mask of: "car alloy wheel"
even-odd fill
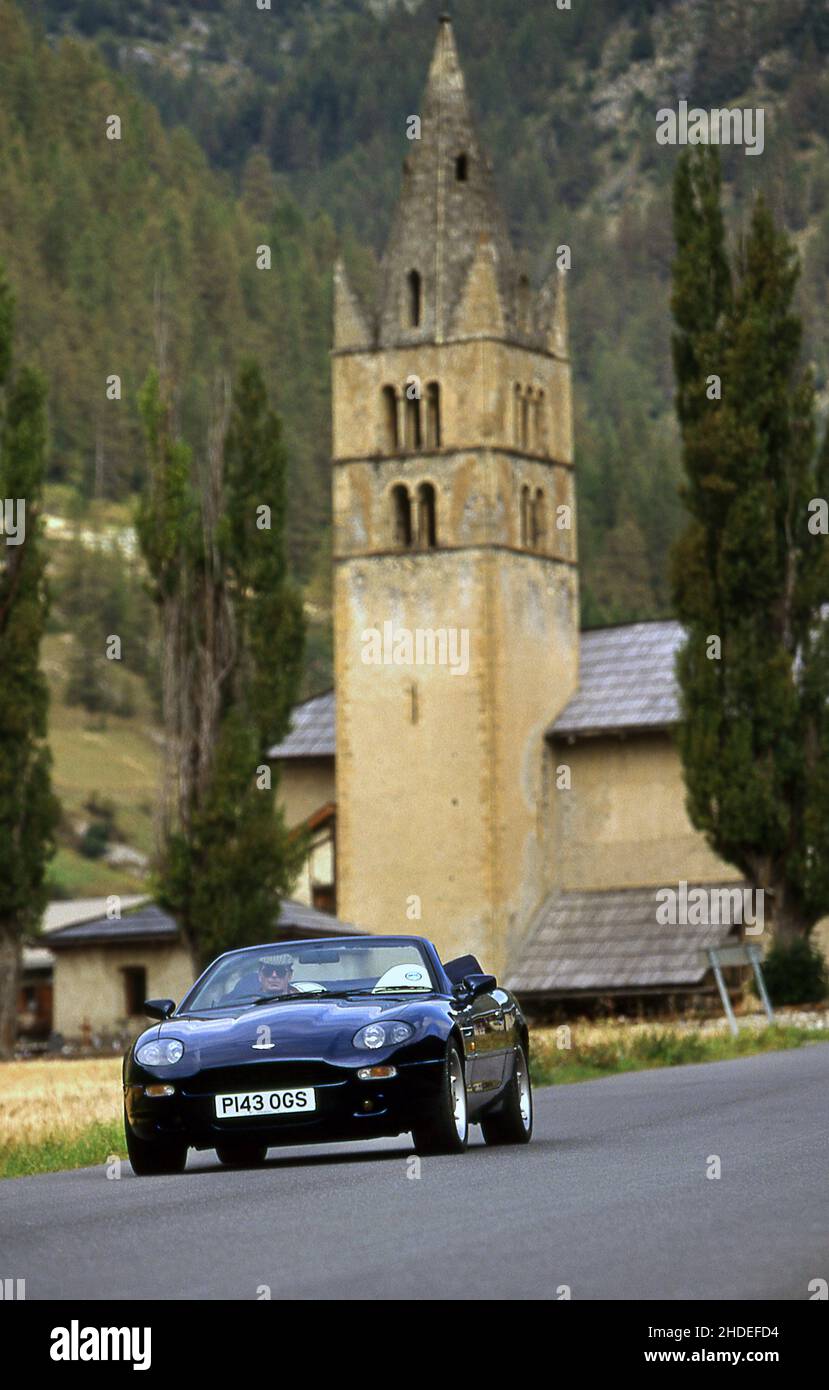
[[[452,1048],[448,1060],[448,1072],[452,1109],[456,1132],[460,1142],[465,1143],[468,1130],[466,1086],[460,1059],[456,1051]]]
[[[522,1046],[515,1049],[513,1061],[513,1073],[503,1098],[493,1110],[482,1117],[481,1127],[486,1145],[519,1144],[528,1143],[532,1137],[533,1123],[533,1110],[532,1089],[526,1055]]]
[[[455,1042],[450,1042],[447,1047],[440,1092],[435,1102],[434,1111],[425,1123],[414,1127],[413,1134],[416,1149],[419,1154],[457,1154],[466,1150],[468,1139],[468,1117],[466,1087],[463,1065]]]

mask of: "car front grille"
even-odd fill
[[[347,1080],[348,1073],[342,1069],[316,1061],[287,1060],[281,1061],[251,1062],[230,1067],[205,1068],[195,1076],[182,1082],[182,1090],[191,1095],[244,1092],[324,1086]]]

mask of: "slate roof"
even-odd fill
[[[679,721],[679,706],[675,667],[676,654],[684,639],[684,630],[678,622],[672,620],[631,624],[582,632],[581,636],[580,679],[577,693],[547,732],[552,735],[562,736],[671,726]]]
[[[507,987],[517,992],[557,996],[690,987],[701,984],[709,968],[704,948],[720,946],[737,929],[728,924],[703,926],[663,925],[657,921],[656,887],[610,891],[555,893],[544,904],[506,977]],[[743,887],[737,883],[704,885],[710,889]]]
[[[326,756],[335,756],[335,699],[333,689],[298,704],[293,710],[291,728],[285,739],[271,748],[268,753],[268,758],[284,758]]]
[[[666,620],[584,631],[581,635],[580,682],[577,693],[548,731],[549,736],[573,736],[671,727],[679,721],[679,705],[675,669],[676,654],[683,641],[683,629],[677,621]],[[294,708],[291,730],[283,741],[269,750],[269,758],[335,757],[335,695],[332,689]]]
[[[119,921],[100,918],[56,930],[50,934],[49,945],[52,950],[91,944],[111,944],[177,940],[179,932],[175,919],[156,904],[150,903],[135,912],[126,913]],[[278,922],[273,925],[280,933],[289,930],[310,936],[332,936],[348,934],[364,934],[364,930],[342,922],[334,916],[293,900],[286,900],[282,903]],[[263,927],[263,938],[267,938],[268,932],[274,928]]]

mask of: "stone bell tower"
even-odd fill
[[[552,871],[542,851],[544,731],[576,690],[579,634],[571,397],[564,276],[558,274],[537,294],[513,254],[488,160],[474,130],[450,21],[443,16],[420,113],[420,137],[409,140],[400,196],[385,256],[378,304],[363,305],[337,266],[333,360],[333,467],[338,915],[374,931],[422,933],[434,939],[444,957],[473,951],[490,970],[501,971],[549,887]]]

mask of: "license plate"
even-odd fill
[[[215,1096],[215,1111],[217,1118],[227,1119],[234,1118],[248,1118],[259,1115],[292,1115],[308,1113],[316,1109],[315,1091],[312,1087],[293,1090],[280,1090],[265,1092],[224,1094]]]

